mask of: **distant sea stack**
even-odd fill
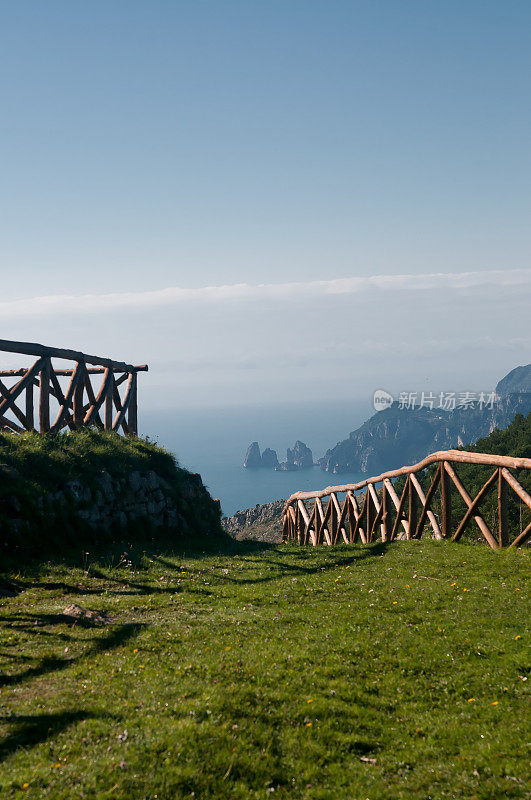
[[[266,447],[262,454],[262,466],[268,468],[276,468],[279,464],[276,451]]]
[[[244,459],[243,466],[246,468],[258,468],[262,467],[275,469],[278,465],[277,452],[269,448],[266,448],[261,455],[258,442],[252,442],[248,448]]]
[[[244,459],[243,466],[246,468],[252,468],[261,467],[262,463],[260,450],[258,442],[252,442],[248,448]]]
[[[285,462],[279,463],[276,451],[268,447],[261,453],[258,442],[252,442],[249,446],[246,453],[243,464],[244,468],[266,468],[284,471],[295,471],[315,466],[311,449],[306,444],[297,439],[293,449],[287,448],[287,458]]]
[[[307,445],[299,440],[297,440],[293,449],[287,448],[287,460],[276,467],[277,470],[286,471],[295,471],[308,468],[313,467],[314,463],[312,451]]]

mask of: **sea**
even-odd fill
[[[368,400],[352,400],[334,403],[301,403],[208,408],[140,409],[139,432],[175,454],[180,465],[200,474],[211,495],[220,500],[223,514],[229,516],[240,510],[288,497],[295,491],[317,490],[333,484],[355,482],[367,477],[358,472],[335,475],[323,471],[318,467],[292,472],[277,471],[270,469],[245,469],[242,464],[250,442],[257,441],[262,452],[267,446],[276,449],[279,461],[286,461],[286,449],[293,446],[298,438],[310,447],[315,461],[339,441],[345,438],[375,412]]]

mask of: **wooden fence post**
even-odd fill
[[[34,414],[34,385],[32,380],[27,386],[26,390],[26,394],[25,401],[26,399],[25,407],[26,417],[28,430],[34,430],[35,425]]]
[[[382,542],[388,542],[388,491],[384,482],[382,485],[381,503],[382,509],[381,534]]]
[[[418,498],[416,490],[410,476],[408,476],[409,488],[408,494],[409,506],[409,514],[408,518],[409,524],[409,528],[407,536],[408,539],[412,539],[416,530],[418,522]]]
[[[507,486],[502,473],[502,469],[501,466],[498,470],[498,542],[500,548],[507,546],[508,542],[508,531],[507,508]]]
[[[83,425],[84,415],[83,401],[85,384],[85,365],[83,362],[79,361],[76,368],[79,372],[73,396],[73,418],[76,428]]]
[[[133,381],[131,387],[131,396],[128,411],[128,422],[130,435],[138,436],[138,413],[137,390],[137,375],[136,371],[133,375]]]
[[[337,500],[336,496],[332,493],[330,496],[331,509],[330,516],[330,538],[332,544],[336,544],[338,539],[339,531],[338,524],[339,526],[339,520],[337,512],[335,503],[332,501]]]
[[[51,362],[51,358],[45,358],[40,371],[39,386],[39,428],[41,433],[50,431],[50,384]]]
[[[368,486],[366,488],[366,540],[368,544],[372,539],[371,535],[372,523],[373,521],[371,511],[371,497],[370,492]]]
[[[443,538],[450,538],[451,536],[452,523],[451,502],[451,480],[445,468],[445,462],[441,460],[440,465],[441,497],[442,511],[442,534]]]
[[[107,370],[104,379],[106,381],[104,415],[104,430],[112,430],[113,420],[113,403],[114,381],[114,372],[111,370]]]

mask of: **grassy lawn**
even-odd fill
[[[524,551],[492,552],[488,547],[424,541],[371,546],[303,549],[285,545],[229,544],[223,552],[133,550],[121,560],[87,555],[78,565],[48,564],[10,576],[19,592],[2,600],[0,652],[0,794],[1,798],[158,798],[329,798],[333,800],[526,797],[526,734],[524,696],[529,685],[525,630],[528,606],[524,582],[530,558]],[[71,602],[110,614],[113,623],[99,627],[66,620],[60,613]]]

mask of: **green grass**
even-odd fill
[[[422,541],[360,547],[301,549],[292,546],[225,543],[225,551],[130,550],[115,568],[109,556],[85,556],[85,563],[35,566],[9,578],[19,593],[2,601],[0,698],[0,796],[4,798],[158,798],[321,798],[357,800],[526,797],[524,694],[527,688],[526,625],[528,606],[524,582],[529,562],[525,551],[495,552],[471,545]],[[66,622],[60,613],[70,601],[113,615],[112,625],[98,628]]]
[[[36,490],[49,487],[54,488],[58,485],[72,479],[93,479],[104,470],[115,475],[127,474],[134,470],[144,471],[153,470],[166,479],[175,480],[182,471],[177,465],[174,456],[147,438],[123,437],[116,433],[87,428],[71,433],[46,434],[26,433],[22,436],[0,432],[0,464],[14,468],[26,481],[31,481]]]

